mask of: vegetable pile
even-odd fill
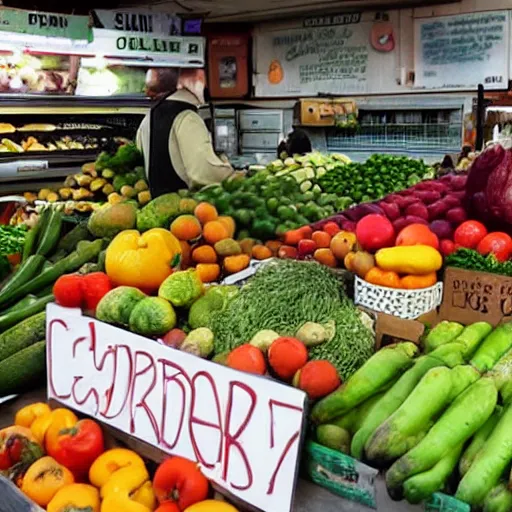
[[[36,505],[50,512],[117,512],[132,510],[140,512],[239,512],[236,508],[227,502],[207,499],[211,491],[209,482],[195,462],[181,457],[169,457],[157,467],[152,479],[144,461],[136,452],[123,448],[106,449],[104,435],[100,424],[90,419],[79,420],[71,410],[63,408],[51,409],[45,402],[28,404],[16,413],[14,425],[0,431],[0,470],[3,476],[9,479]]]
[[[335,331],[332,339],[310,349],[309,356],[312,360],[324,359],[332,363],[344,380],[362,365],[373,352],[373,336],[369,329],[364,326],[357,311],[341,289],[338,279],[326,268],[314,263],[304,263],[286,260],[264,265],[223,310],[213,314],[211,328],[215,336],[215,354],[228,352],[252,339],[258,332],[265,329],[274,331],[281,336],[295,336],[298,330],[308,322],[323,325],[333,323]]]
[[[0,225],[0,255],[13,255],[22,252],[26,235],[27,235],[27,230],[26,226],[18,226]]]
[[[386,347],[375,354],[340,388],[315,404],[310,416],[317,425],[317,440],[326,446],[349,453],[375,467],[387,468],[386,482],[389,495],[396,500],[404,498],[414,504],[426,499],[436,492],[444,489],[452,475],[459,473],[455,496],[475,509],[508,511],[512,503],[512,493],[507,489],[509,468],[512,461],[512,445],[510,438],[512,415],[512,324],[503,324],[494,329],[487,322],[480,322],[464,327],[458,323],[443,321],[428,333],[422,343],[424,354],[418,357],[418,348],[410,342]]]
[[[412,186],[425,179],[433,178],[433,170],[421,160],[417,160],[405,157],[380,154],[374,154],[364,163],[349,163],[343,166],[326,167],[328,172],[318,177],[317,181],[323,191],[351,198],[354,203],[373,201],[393,192],[397,192]]]
[[[472,249],[461,248],[446,257],[445,262],[445,266],[451,266],[473,271],[486,272],[505,276],[512,277],[512,261],[500,262],[495,255],[491,253],[485,256]]]

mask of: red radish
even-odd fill
[[[174,348],[179,349],[185,339],[187,335],[183,330],[176,328],[173,329],[163,336],[162,341],[167,345]]]
[[[395,236],[395,232],[392,224],[388,218],[378,214],[371,214],[363,218],[357,223],[356,230],[356,236],[359,243],[364,250],[369,251],[376,251],[383,248],[392,246],[394,244]]]
[[[298,254],[299,258],[304,258],[307,256],[313,255],[316,249],[317,249],[317,245],[315,241],[313,240],[308,239],[304,239],[298,242]]]
[[[455,252],[456,248],[456,247],[453,241],[448,239],[442,239],[440,243],[440,251],[443,256],[447,256]]]
[[[507,261],[512,253],[512,239],[508,234],[501,232],[493,232],[486,235],[479,243],[476,250],[481,254],[486,255],[490,253],[494,254],[498,261],[502,262]]]
[[[463,223],[457,228],[454,234],[454,242],[462,247],[473,249],[477,247],[480,242],[487,234],[487,228],[480,222],[471,220]]]

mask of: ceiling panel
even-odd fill
[[[150,6],[155,9],[179,14],[200,15],[213,22],[248,21],[266,20],[289,17],[293,15],[311,15],[321,13],[338,12],[344,10],[354,10],[384,8],[415,7],[431,5],[442,3],[447,3],[447,0],[317,0],[156,0],[142,4],[141,0],[123,0],[122,5],[129,6],[140,5],[146,7]]]

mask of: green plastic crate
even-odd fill
[[[434,493],[430,499],[425,502],[425,512],[471,512],[471,507],[467,504],[451,496],[445,494],[439,493]]]
[[[305,445],[304,468],[309,478],[316,484],[348,500],[356,502],[377,510],[375,479],[378,474],[377,470],[366,465],[349,456],[318,444],[309,440]]]

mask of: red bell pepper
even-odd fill
[[[209,488],[209,482],[199,469],[196,463],[184,458],[178,457],[173,457],[163,462],[158,468],[153,479],[153,487],[156,497],[160,504],[167,502],[175,502],[178,506],[179,510],[184,510],[196,503],[205,500],[208,494]]]
[[[100,426],[95,422],[88,419],[79,421],[70,428],[62,429],[59,424],[51,425],[46,434],[46,447],[47,453],[61,464],[68,468],[79,480],[88,473],[90,467],[97,457],[104,452],[104,440],[103,433]]]

